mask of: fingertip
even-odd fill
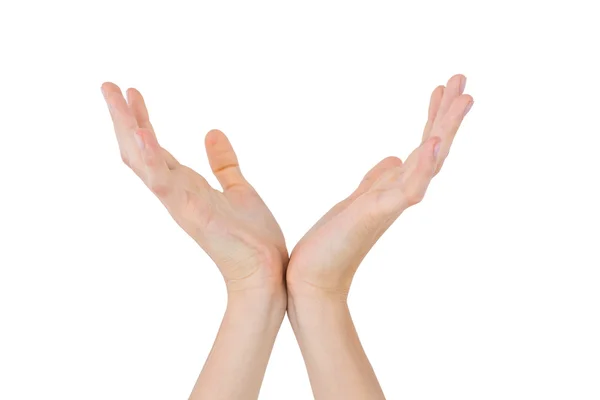
[[[446,87],[443,85],[438,85],[431,94],[430,101],[430,108],[434,107],[429,111],[431,112],[435,111],[436,112],[443,97]]]
[[[473,107],[474,101],[472,100],[470,101],[469,102],[465,108],[463,115],[463,117],[467,115],[467,114],[471,109],[472,105]]]
[[[450,79],[449,81],[459,80],[459,81],[463,80],[467,80],[466,79],[465,75],[458,73],[459,74],[454,74]]]
[[[209,130],[205,137],[205,143],[207,147],[216,145],[221,139],[225,136],[223,132],[217,129],[213,129]]]
[[[126,91],[126,94],[129,96],[133,95],[140,96],[141,96],[141,93],[137,89],[133,87],[129,87]]]
[[[113,83],[108,81],[104,81],[103,83],[102,81],[100,88],[102,89],[100,90],[106,91],[111,85],[115,85]]]
[[[464,117],[468,113],[470,109],[473,104],[474,100],[472,96],[468,94],[464,94],[455,100],[456,104],[453,107],[455,111],[452,111],[456,117]]]
[[[108,101],[108,96],[111,91],[111,83],[109,82],[103,82],[100,87],[101,91],[102,94],[105,100]]]
[[[389,156],[385,158],[379,163],[379,167],[385,168],[389,168],[399,166],[401,166],[403,163],[401,159],[395,156]]]
[[[101,88],[103,88],[105,92],[115,92],[122,93],[120,87],[114,83],[109,81],[105,81],[101,86]]]
[[[467,79],[466,76],[465,76],[461,74],[460,77],[460,85],[459,92],[461,95],[464,91],[466,86]]]
[[[137,89],[133,87],[132,87],[127,90],[131,92],[131,95],[137,97],[139,99],[143,100],[143,97],[140,91]]]
[[[466,78],[464,75],[460,74],[455,74],[448,80],[447,87],[454,87],[458,90],[459,94],[463,91],[466,84]]]

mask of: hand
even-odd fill
[[[210,165],[224,192],[213,189],[201,175],[181,164],[158,143],[141,93],[135,89],[128,89],[126,101],[117,85],[106,81],[101,88],[108,104],[123,161],[134,171],[165,206],[173,218],[207,253],[218,266],[227,284],[228,290],[233,291],[278,286],[283,286],[283,276],[288,257],[285,241],[280,228],[269,210],[258,194],[242,175],[236,155],[228,139],[221,131],[211,129],[206,136],[205,145]]]
[[[367,173],[358,187],[349,197],[339,203],[320,219],[298,243],[292,253],[287,272],[287,282],[289,293],[309,291],[347,296],[353,276],[362,260],[378,239],[405,209],[421,201],[431,180],[440,170],[446,158],[455,135],[464,117],[471,107],[473,100],[471,96],[463,93],[466,79],[463,75],[454,75],[445,86],[438,86],[431,95],[427,122],[424,131],[421,145],[412,152],[404,163],[396,157],[389,157],[381,161]]]

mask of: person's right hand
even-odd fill
[[[111,114],[123,162],[136,173],[165,206],[173,218],[206,252],[218,266],[230,290],[238,290],[283,287],[284,273],[288,260],[288,253],[281,229],[262,199],[241,173],[236,155],[228,139],[220,130],[210,130],[204,140],[211,169],[223,188],[223,192],[213,189],[201,175],[181,164],[167,151],[159,145],[149,118],[143,97],[136,89],[127,89],[128,103],[124,98],[118,86],[110,82],[104,82],[101,88]]]
[[[409,156],[404,163],[397,157],[387,157],[368,172],[358,187],[350,196],[339,203],[320,219],[298,243],[292,252],[287,272],[288,294],[309,292],[328,293],[346,297],[353,277],[364,257],[379,238],[405,209],[421,201],[432,178],[438,173],[448,154],[451,144],[464,117],[471,107],[473,99],[469,94],[463,94],[466,78],[462,75],[456,75],[449,79],[446,87],[438,86],[431,95],[428,116],[421,143]]]

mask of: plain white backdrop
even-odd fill
[[[444,168],[432,183],[423,202],[405,212],[370,252],[356,275],[349,302],[361,340],[389,399],[600,399],[600,291],[598,162],[599,136],[598,26],[592,1],[550,2],[522,1],[324,2],[122,1],[4,2],[0,8],[1,77],[0,146],[0,399],[120,400],[187,399],[212,344],[227,301],[222,277],[203,251],[173,222],[164,207],[122,162],[100,85],[105,81],[139,89],[146,99],[159,140],[180,161],[204,174],[214,185],[203,146],[204,135],[213,127],[226,132],[236,149],[243,171],[279,220],[290,249],[322,214],[353,190],[371,166],[390,154],[405,158],[420,141],[431,91],[455,73],[464,73],[475,104],[460,129]],[[286,317],[279,334],[263,384],[261,399],[312,399],[301,355]]]

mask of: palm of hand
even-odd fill
[[[285,241],[280,228],[272,214],[254,188],[247,183],[233,185],[222,192],[211,188],[202,176],[188,168],[189,179],[193,184],[184,186],[184,206],[169,211],[176,221],[208,254],[220,268],[227,282],[231,284],[251,277],[257,281],[281,279],[288,257]],[[225,138],[220,133],[210,133],[208,137],[214,134]]]
[[[421,145],[412,152],[404,163],[396,157],[389,157],[381,161],[366,174],[359,186],[350,196],[336,205],[316,223],[298,243],[292,252],[287,273],[287,282],[298,289],[305,287],[343,295],[347,295],[353,277],[359,265],[373,245],[405,209],[421,201],[431,180],[439,171],[448,153],[455,135],[473,100],[470,95],[463,95],[465,79],[463,75],[454,75],[448,82],[447,87],[439,86],[433,91],[429,107],[428,120],[424,130]]]
[[[117,85],[105,83],[102,87],[112,118],[123,161],[137,174],[165,206],[173,218],[207,253],[217,264],[230,288],[237,289],[262,286],[266,282],[282,282],[283,274],[288,258],[284,237],[274,217],[258,194],[242,175],[235,152],[226,136],[218,130],[212,130],[207,134],[205,142],[209,162],[213,171],[223,188],[222,192],[212,188],[202,176],[188,167],[181,164],[167,151],[159,145],[149,118],[143,97],[136,89],[127,90],[129,105]]]

